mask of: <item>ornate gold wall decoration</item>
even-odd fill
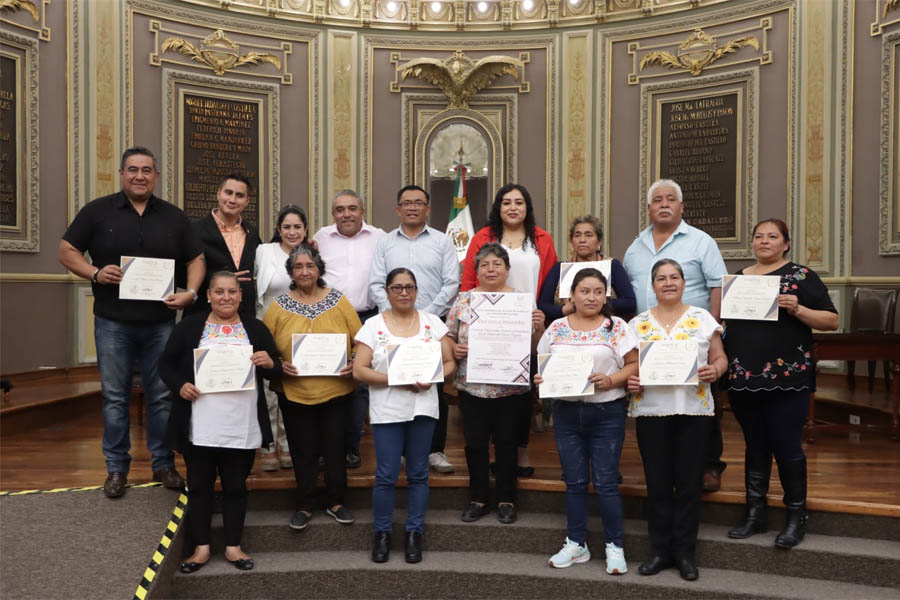
[[[31,15],[35,22],[40,21],[40,15],[36,6],[29,0],[0,0],[0,13],[7,13],[12,14],[20,11],[24,11]]]
[[[328,128],[329,144],[329,161],[328,184],[324,200],[328,202],[332,194],[342,189],[356,189],[356,162],[357,158],[355,133],[356,127],[355,99],[356,95],[356,72],[354,59],[356,44],[355,34],[331,32],[328,37],[331,50],[329,54],[328,85],[331,90],[331,114],[329,120],[333,125]],[[330,208],[323,205],[326,210]]]
[[[900,8],[900,0],[884,0],[884,4],[883,8],[882,17],[886,17],[889,12],[896,9]]]
[[[900,22],[900,0],[877,0],[871,3],[874,11],[873,20],[870,26],[870,33],[872,37],[876,37],[882,34],[885,28]],[[890,12],[894,13],[889,17]]]
[[[592,44],[592,37],[590,33],[579,32],[564,35],[564,71],[563,91],[565,108],[563,118],[563,145],[565,153],[565,175],[562,192],[563,204],[559,207],[560,213],[559,220],[564,226],[574,217],[593,211],[588,198],[589,172],[588,165],[592,162],[590,143],[588,135],[591,130],[590,99],[590,75],[592,71],[590,48]],[[559,246],[564,253],[568,251],[568,245],[560,239]]]
[[[39,39],[46,42],[51,41],[51,30],[46,23],[48,8],[51,0],[0,0],[0,22],[37,34]],[[76,0],[68,0],[71,2]]]
[[[686,69],[694,76],[698,76],[705,68],[726,55],[735,53],[742,48],[749,46],[759,51],[759,40],[754,36],[748,36],[731,40],[721,47],[717,46],[717,40],[698,28],[693,31],[680,45],[675,54],[664,51],[654,51],[644,55],[640,62],[639,70],[643,71],[646,66],[656,64],[675,69]]]
[[[487,57],[474,61],[465,55],[460,49],[446,59],[442,60],[424,57],[417,58],[397,67],[401,74],[401,81],[409,77],[419,78],[438,86],[449,100],[448,109],[466,108],[470,99],[479,91],[490,85],[493,80],[504,75],[508,75],[519,81],[519,69],[524,69],[524,62],[513,57],[496,55]]]
[[[198,47],[182,38],[170,37],[165,40],[160,48],[162,52],[174,51],[195,61],[205,64],[213,69],[216,75],[221,76],[228,70],[248,64],[256,65],[262,62],[270,63],[280,70],[281,62],[277,57],[271,54],[252,51],[241,55],[239,45],[226,36],[223,30],[219,29],[203,39]]]
[[[94,86],[96,90],[94,105],[94,120],[97,125],[95,138],[93,186],[92,196],[102,196],[117,191],[118,179],[115,174],[118,168],[115,160],[114,145],[116,126],[115,112],[116,89],[116,70],[114,28],[116,6],[99,2],[96,7],[96,23],[92,30],[89,42],[91,46],[90,56],[94,57]]]

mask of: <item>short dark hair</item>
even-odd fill
[[[402,194],[408,191],[415,190],[420,191],[424,194],[426,198],[426,202],[430,202],[430,196],[428,192],[423,188],[417,185],[407,185],[400,189],[397,194],[397,203],[399,206]]]
[[[673,259],[669,258],[663,258],[656,262],[653,266],[651,270],[651,285],[659,269],[663,266],[670,265],[674,267],[680,275],[683,280],[685,275],[681,266],[678,262]]]
[[[124,170],[127,159],[134,155],[142,155],[150,157],[153,161],[154,170],[159,173],[157,159],[149,148],[142,146],[134,146],[127,149],[123,152],[120,164],[120,170]]]
[[[225,183],[229,180],[233,180],[244,183],[247,187],[247,191],[248,197],[252,192],[252,185],[250,181],[247,177],[242,174],[237,172],[233,172],[222,179],[217,189],[220,190],[224,187]]]
[[[276,227],[272,238],[269,242],[281,242],[280,227],[287,215],[294,214],[298,216],[306,229],[306,235],[304,242],[308,240],[309,236],[309,231],[307,218],[305,212],[301,207],[293,204],[290,204],[283,207],[280,211],[276,220]]]
[[[405,267],[397,267],[389,272],[386,277],[385,283],[385,287],[389,286],[394,280],[398,276],[402,274],[406,274],[410,276],[413,281],[413,283],[417,285],[417,281],[414,273],[409,269]]]
[[[788,244],[788,248],[783,253],[783,257],[789,253],[791,249],[791,242],[788,228],[785,222],[776,218],[770,218],[759,221],[754,227],[751,234],[751,239],[754,237],[757,230],[760,225],[768,223],[775,225],[785,240]]]
[[[476,272],[481,261],[487,256],[492,255],[498,257],[503,261],[508,270],[510,267],[510,261],[508,252],[502,245],[496,242],[491,242],[483,245],[477,252],[474,261],[474,265]]]
[[[210,276],[209,283],[209,288],[211,289],[213,281],[219,278],[228,278],[234,280],[238,285],[239,290],[241,285],[237,276],[233,271],[223,270],[217,270]]]
[[[592,227],[597,237],[599,242],[603,242],[603,234],[602,225],[599,219],[593,215],[588,214],[574,218],[570,226],[569,233],[569,241],[573,239],[576,227],[581,224],[590,224]]]
[[[298,256],[302,254],[308,255],[318,268],[319,272],[319,276],[316,283],[318,287],[323,288],[327,287],[324,279],[325,269],[325,264],[320,254],[316,248],[304,242],[292,249],[285,264],[287,272],[291,280],[290,289],[296,289],[297,287],[292,277],[294,265]]]

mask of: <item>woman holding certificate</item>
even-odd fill
[[[628,323],[640,340],[639,376],[629,376],[628,391],[633,394],[628,415],[636,417],[636,432],[644,469],[648,500],[648,527],[652,550],[651,558],[639,566],[640,575],[652,575],[676,565],[682,578],[689,581],[696,580],[699,575],[694,558],[699,522],[699,505],[708,430],[713,424],[714,407],[709,385],[726,371],[727,363],[721,340],[722,328],[707,310],[682,303],[685,281],[681,266],[673,259],[661,259],[651,268],[651,283],[658,305],[638,315]]]
[[[254,267],[254,275],[257,285],[256,314],[258,319],[263,319],[267,309],[278,296],[288,293],[291,280],[284,267],[291,250],[307,240],[307,217],[301,207],[292,204],[282,207],[277,218],[275,231],[270,243],[257,246]],[[261,457],[261,466],[264,471],[277,471],[279,467],[287,469],[293,468],[283,421],[276,393],[268,388],[267,383],[266,394],[270,420],[276,444],[271,450],[263,449]]]
[[[316,484],[319,456],[324,456],[326,489],[324,505],[327,513],[340,523],[349,525],[355,519],[343,504],[346,484],[344,428],[356,384],[351,377],[352,365],[349,360],[353,338],[362,325],[351,303],[338,291],[324,284],[325,265],[316,249],[303,243],[291,251],[285,266],[291,278],[290,290],[276,299],[265,313],[264,322],[271,331],[283,361],[284,378],[271,387],[277,392],[297,482],[297,509],[289,522],[292,529],[301,530],[307,528],[313,510],[318,507]]]
[[[415,309],[417,286],[414,273],[403,267],[392,270],[386,277],[385,289],[392,308],[367,320],[356,335],[357,349],[353,370],[354,376],[358,381],[369,384],[369,408],[377,463],[372,497],[374,527],[375,531],[371,558],[376,563],[386,562],[389,557],[396,483],[401,467],[401,457],[405,456],[408,494],[405,548],[405,561],[411,563],[420,562],[423,529],[429,494],[429,455],[434,428],[439,415],[438,392],[432,381],[442,381],[454,372],[455,366],[446,326],[438,316]],[[395,363],[404,344],[412,347],[416,358],[427,364],[427,375],[407,384],[398,384],[391,381],[392,376],[403,379],[403,371],[410,370],[416,372],[420,364]]]
[[[588,488],[592,480],[599,499],[604,531],[607,574],[623,574],[627,572],[623,546],[624,524],[621,496],[618,487],[618,466],[625,435],[626,400],[625,388],[628,378],[637,373],[637,337],[622,319],[612,316],[606,294],[607,280],[598,269],[584,268],[575,275],[572,284],[572,303],[574,312],[553,322],[542,336],[537,349],[543,367],[552,361],[570,358],[572,363],[557,370],[564,384],[563,375],[580,373],[580,380],[571,388],[577,395],[557,396],[553,410],[555,435],[566,488],[567,537],[561,550],[549,559],[550,567],[563,568],[590,560],[590,553],[587,546]],[[543,370],[534,377],[536,385],[553,384],[550,370]],[[581,394],[587,382],[590,393]],[[587,372],[578,367],[586,362]]]
[[[281,374],[281,363],[270,332],[258,319],[242,322],[238,312],[242,293],[237,277],[233,272],[220,271],[212,274],[207,295],[212,312],[187,316],[175,326],[159,362],[159,374],[172,392],[172,404],[167,435],[169,446],[183,454],[186,461],[189,505],[188,522],[194,553],[179,567],[184,574],[194,572],[207,563],[210,557],[210,527],[217,470],[223,491],[223,517],[226,559],[242,570],[253,569],[253,561],[241,548],[241,538],[247,501],[246,478],[250,473],[257,448],[268,446],[273,441],[264,394],[263,378]]]
[[[532,394],[529,382],[529,372],[514,360],[517,369],[496,374],[499,378],[505,376],[510,383],[478,383],[486,377],[471,377],[472,365],[468,364],[470,334],[476,321],[481,325],[487,320],[477,314],[472,297],[479,292],[495,294],[486,304],[499,306],[503,300],[524,301],[525,315],[531,305],[530,337],[528,333],[529,323],[525,322],[524,338],[521,330],[522,320],[509,324],[510,334],[497,330],[497,346],[526,362],[533,347],[529,348],[529,336],[533,345],[544,331],[544,316],[536,307],[532,294],[514,294],[519,290],[507,285],[510,269],[510,258],[505,248],[496,242],[483,245],[474,258],[479,286],[459,294],[447,317],[447,324],[454,356],[458,360],[457,387],[459,394],[459,406],[462,413],[466,458],[469,472],[471,501],[461,514],[464,522],[478,521],[489,509],[489,443],[494,440],[496,467],[495,476],[498,519],[501,523],[514,523],[517,517],[515,502],[517,455],[517,433],[523,404],[530,401]],[[504,343],[515,334],[516,342]]]
[[[737,272],[738,276],[773,277],[775,288],[767,303],[777,303],[777,320],[752,320],[726,317],[725,350],[728,357],[729,402],[742,429],[746,445],[745,455],[746,517],[742,523],[728,532],[728,537],[741,539],[767,530],[766,503],[773,453],[777,464],[788,514],[786,525],[775,539],[775,546],[786,549],[795,546],[804,538],[807,523],[806,502],[807,480],[806,458],[802,446],[802,431],[807,419],[810,397],[815,388],[812,328],[831,331],[839,326],[838,314],[821,279],[810,268],[788,261],[785,257],[790,249],[789,233],[784,221],[768,219],[756,224],[752,236],[752,247],[757,263]],[[756,281],[753,288],[763,288]],[[731,292],[723,287],[726,297]]]

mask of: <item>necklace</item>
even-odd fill
[[[511,249],[516,249],[520,247],[524,244],[526,237],[524,233],[521,237],[518,236],[514,238],[508,234],[504,233],[501,239],[501,244]]]
[[[679,321],[684,312],[682,303],[679,307],[679,311],[677,315],[673,320],[669,321],[665,321],[662,317],[662,313],[659,307],[656,307],[654,315],[655,319],[662,325],[667,332]]]
[[[396,316],[393,310],[394,309],[390,309],[391,320],[395,324],[399,331],[405,332],[409,332],[413,326],[415,321],[418,316],[418,311],[414,310],[411,318],[408,324],[404,327]]]

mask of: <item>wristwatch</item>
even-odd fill
[[[192,288],[188,288],[188,292],[192,295],[193,301],[192,299],[192,303],[195,303],[198,299],[198,294],[196,290]]]
[[[99,268],[97,268],[94,273],[92,277],[92,281],[99,284],[98,277],[99,273],[101,269]]]

